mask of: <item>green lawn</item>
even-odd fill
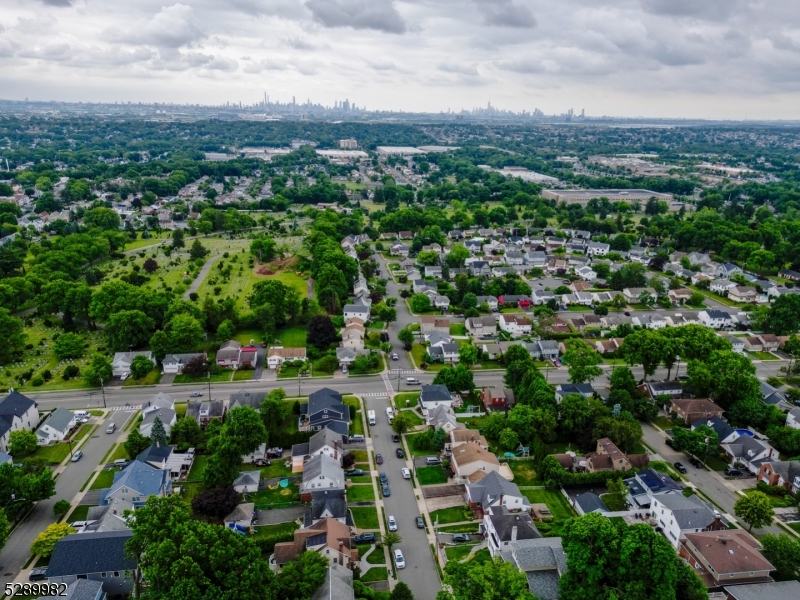
[[[356,462],[364,463],[368,463],[368,450],[351,450],[350,453],[354,455]]]
[[[447,482],[447,474],[441,467],[435,466],[429,467],[421,467],[416,469],[417,477],[421,485],[443,484]]]
[[[201,481],[203,478],[204,472],[208,462],[209,456],[205,455],[196,455],[189,473],[188,481]]]
[[[69,515],[66,522],[70,522],[82,520],[86,520],[90,506],[86,505],[77,505],[74,509]]]
[[[479,523],[475,523],[469,524],[455,525],[439,527],[439,532],[444,533],[479,533]]]
[[[136,380],[131,377],[126,380],[123,384],[124,387],[143,385],[155,385],[159,383],[162,375],[162,372],[160,368],[154,368],[143,378]]]
[[[370,582],[383,581],[388,580],[388,572],[386,567],[372,567],[365,573],[361,575],[360,580],[363,582]]]
[[[791,496],[787,496],[783,497],[779,496],[775,496],[767,494],[767,498],[768,498],[773,508],[788,507],[793,506],[792,500]],[[754,488],[741,490],[746,494],[750,495],[758,491]]]
[[[373,478],[367,474],[363,476],[354,476],[348,478],[350,482],[357,484],[368,483],[372,484]]]
[[[619,497],[615,494],[603,494],[599,497],[611,511],[621,511],[626,510],[626,503],[624,499]]]
[[[562,521],[575,516],[575,513],[564,496],[560,492],[553,490],[537,490],[528,489],[522,491],[526,498],[532,503],[543,503],[547,505],[551,513],[556,520]]]
[[[307,330],[302,327],[290,327],[278,331],[276,337],[281,342],[284,347],[306,347],[306,342]]]
[[[400,412],[405,415],[409,415],[411,426],[414,427],[421,425],[425,423],[424,419],[413,409],[406,409],[400,406]]]
[[[351,420],[350,433],[354,435],[364,435],[364,426],[361,411],[361,405],[359,399],[354,396],[346,396],[343,398],[345,405],[357,407],[355,418]]]
[[[124,446],[125,445],[119,444],[115,449],[112,454],[108,457],[106,462],[112,462],[119,459],[128,459],[132,458],[128,455],[127,451]]]
[[[70,455],[70,448],[68,443],[59,443],[48,446],[39,446],[35,452],[27,458],[46,458],[50,464],[59,464]]]
[[[489,548],[485,548],[477,552],[476,552],[470,560],[471,563],[476,563],[481,564],[492,561],[491,555],[488,549]]]
[[[385,324],[384,321],[377,320],[375,321],[371,321],[369,325],[368,326],[369,329],[374,329],[381,330],[383,329]]]
[[[104,469],[98,473],[96,477],[89,488],[91,490],[96,490],[106,488],[110,488],[113,483],[114,476],[118,469],[111,469],[113,470]]]
[[[264,506],[277,505],[289,503],[299,502],[300,498],[299,488],[299,484],[293,482],[286,488],[267,489],[269,488],[262,489],[255,493],[250,495],[250,501],[254,502],[257,506]]]
[[[541,485],[542,483],[538,478],[532,461],[508,461],[508,465],[514,475],[513,482],[518,486],[530,486]]]
[[[800,521],[794,521],[796,522],[785,523],[788,527],[792,529],[799,534],[800,534]]]
[[[358,484],[356,485],[348,486],[346,490],[348,503],[349,502],[375,501],[374,489],[372,485]]]
[[[450,325],[450,335],[455,336],[463,336],[467,335],[467,330],[464,324],[460,323],[454,323]]]
[[[88,433],[92,430],[93,426],[88,424],[82,424],[79,428],[77,432],[73,435],[72,440],[73,444],[85,438]]]
[[[379,525],[377,509],[373,507],[354,507],[349,509],[352,515],[356,527],[360,530],[375,530],[379,529]]]
[[[243,381],[252,380],[254,375],[254,370],[250,369],[238,369],[233,374],[233,381]]]
[[[170,238],[170,232],[151,232],[151,237],[147,239],[139,239],[128,241],[125,245],[124,251],[148,248],[147,247],[161,244],[162,241]],[[137,233],[138,236],[142,235]]]
[[[721,472],[728,468],[729,464],[719,458],[715,456],[709,456],[705,461],[706,466],[707,466],[713,470]]]
[[[434,524],[438,521],[438,525],[456,523],[464,521],[473,521],[474,517],[467,505],[459,507],[454,507],[437,510],[430,513],[431,520]]]
[[[406,401],[410,401],[410,406],[415,406],[417,403],[421,392],[409,392],[397,394],[394,398],[396,408],[397,407],[406,407]]]
[[[386,561],[384,552],[382,548],[376,548],[367,558],[367,563],[373,565],[385,565]]]
[[[672,422],[667,417],[659,415],[652,419],[650,422],[657,426],[663,430],[671,429],[673,426]]]
[[[445,548],[445,553],[449,561],[454,561],[458,562],[467,557],[472,549],[476,545],[472,544],[461,544],[454,546],[449,546]]]
[[[241,466],[241,470],[260,470],[262,479],[290,476],[292,473],[291,467],[284,466],[285,460],[283,459],[275,459],[271,461],[271,465],[263,467],[257,467],[251,464],[244,464]]]
[[[771,361],[780,360],[779,358],[772,354],[768,352],[752,351],[746,351],[750,356],[758,360],[762,360]]]

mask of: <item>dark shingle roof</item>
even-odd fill
[[[503,511],[493,510],[489,517],[492,523],[500,541],[511,541],[513,528],[517,526],[517,540],[535,539],[541,537],[529,515],[521,513],[514,514]]]
[[[315,521],[323,518],[323,514],[327,512],[324,516],[339,519],[347,517],[347,504],[344,490],[333,490],[317,491],[311,494],[312,499],[311,506],[304,516],[304,527],[308,527]]]
[[[55,596],[44,596],[39,598],[39,600],[97,600],[99,594],[101,593],[103,582],[101,581],[85,579],[79,579],[69,584],[63,595]]]
[[[447,387],[441,384],[437,384],[433,385],[421,385],[421,398],[423,402],[436,402],[451,401],[452,399],[451,395]]]
[[[136,561],[125,556],[125,544],[134,534],[130,531],[112,531],[68,535],[57,542],[50,560],[47,572],[48,578],[113,571],[133,570],[136,566]]]
[[[575,500],[579,506],[580,506],[584,513],[589,513],[598,510],[602,512],[608,512],[609,510],[600,498],[599,496],[591,492],[587,492],[576,497]]]
[[[11,429],[14,417],[21,418],[36,402],[15,391],[13,391],[0,401],[0,437]]]

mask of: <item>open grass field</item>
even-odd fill
[[[442,484],[447,482],[447,474],[441,467],[435,466],[429,467],[421,467],[416,469],[416,474],[421,486],[422,485]]]
[[[565,520],[576,515],[564,496],[560,492],[553,490],[529,490],[521,490],[531,503],[543,503],[547,505],[556,520]]]
[[[436,510],[430,513],[431,521],[440,525],[445,524],[457,523],[465,521],[473,521],[474,519],[472,512],[469,509],[467,505],[459,507],[454,507]]]
[[[379,529],[379,525],[377,509],[373,507],[354,507],[349,509],[353,517],[355,525],[359,530],[375,530]]]
[[[284,347],[305,347],[306,345],[307,329],[302,327],[290,327],[278,331],[276,335],[277,339],[281,342]]]
[[[541,485],[542,483],[538,478],[532,461],[508,461],[508,465],[514,475],[513,482],[518,486],[530,486]]]
[[[163,231],[161,232],[150,232],[150,238],[146,239],[139,238],[135,240],[131,240],[125,244],[125,251],[141,249],[159,244],[164,240],[171,239],[171,231]],[[137,236],[141,236],[141,234],[137,232]]]
[[[374,501],[375,499],[374,490],[372,485],[357,484],[349,486],[346,488],[348,502],[353,502]]]

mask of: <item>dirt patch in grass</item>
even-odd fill
[[[298,261],[298,259],[295,255],[289,258],[282,260],[276,260],[269,263],[261,264],[257,263],[253,270],[254,274],[264,276],[273,275],[278,271],[284,270],[288,267],[295,265]]]
[[[508,461],[508,465],[514,476],[513,482],[519,486],[531,486],[540,485],[541,483],[534,469],[532,461]]]

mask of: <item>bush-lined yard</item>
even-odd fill
[[[575,516],[575,512],[569,504],[567,500],[559,491],[551,490],[534,490],[528,489],[522,491],[526,498],[532,503],[543,503],[547,505],[551,513],[556,520],[562,521]]]

